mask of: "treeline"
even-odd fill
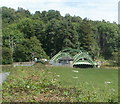
[[[14,62],[26,61],[30,61],[35,57],[39,59],[43,58],[47,58],[51,57],[61,50],[65,48],[71,48],[84,50],[89,52],[94,58],[98,58],[101,57],[105,59],[109,59],[116,60],[118,57],[118,48],[120,45],[118,44],[119,40],[120,28],[116,23],[112,23],[104,21],[93,21],[86,18],[82,19],[81,17],[77,16],[71,16],[68,14],[64,15],[66,16],[61,16],[60,12],[55,10],[43,11],[42,12],[38,11],[37,11],[33,14],[29,12],[29,11],[22,8],[18,8],[18,10],[15,10],[11,8],[3,7],[2,8],[2,29],[3,45],[2,43],[3,50],[2,48],[3,56],[3,64],[6,64]]]

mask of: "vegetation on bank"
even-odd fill
[[[11,69],[11,73],[3,84],[3,94],[2,92],[3,98],[3,102],[53,102],[117,102],[118,100],[117,81],[117,71],[119,70],[111,69],[106,70],[98,69],[99,70],[91,69],[80,69],[61,67],[57,67],[47,66],[47,67],[41,64],[35,64],[37,65],[26,67],[28,66],[22,67],[15,67]],[[77,73],[72,71],[75,70],[80,71]],[[81,77],[77,79],[76,80],[77,77]],[[113,83],[108,83],[109,81]]]
[[[81,17],[77,16],[72,16],[68,14],[64,16],[61,15],[59,11],[54,10],[44,11],[37,11],[33,14],[28,10],[22,9],[24,8],[18,8],[17,10],[11,9],[13,8],[2,7],[2,28],[3,46],[2,52],[3,50],[3,58],[2,63],[5,64],[9,64],[13,62],[30,61],[34,59],[35,57],[39,59],[51,57],[57,53],[61,50],[67,48],[71,48],[84,50],[88,52],[94,59],[101,57],[104,59],[114,60],[114,63],[118,65],[118,49],[120,46],[118,43],[119,42],[120,26],[115,23],[111,23],[107,21],[93,21],[86,18],[82,19]]]

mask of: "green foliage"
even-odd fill
[[[24,35],[25,38],[29,38],[33,36],[35,36],[34,25],[34,24],[33,20],[29,18],[24,18],[26,19],[22,19],[18,24],[17,27],[23,34],[24,32],[25,37]]]
[[[7,47],[3,47],[2,50],[2,64],[11,64],[13,62],[12,59],[12,50],[11,49]]]
[[[42,11],[41,16],[42,20],[47,23],[49,21],[53,19],[55,19],[60,20],[61,18],[60,12],[56,10],[57,11],[53,10],[49,10],[48,12],[46,11]]]
[[[112,61],[112,65],[115,66],[120,66],[120,61],[119,63],[120,57],[120,50],[117,52],[113,52],[112,55],[111,59]]]
[[[15,10],[11,8],[3,7],[2,8],[2,19],[3,23],[2,21],[4,27],[6,24],[10,24],[14,22],[16,18]]]
[[[3,33],[2,31],[3,39],[3,46],[7,46],[6,47],[12,48],[16,46],[16,44],[20,43],[24,38],[24,34],[20,32],[17,28],[16,24],[11,24],[13,25],[9,25],[5,28],[3,28]]]
[[[2,6],[3,28],[3,46],[8,48],[13,49],[14,59],[15,60],[23,61],[27,61],[31,59],[31,55],[30,57],[32,51],[36,51],[37,55],[35,56],[40,58],[42,54],[38,55],[38,51],[38,47],[41,47],[41,51],[44,50],[46,54],[50,57],[54,56],[57,53],[61,50],[67,48],[69,48],[82,49],[87,51],[95,58],[103,57],[105,59],[110,59],[113,57],[113,53],[118,52],[118,48],[120,47],[119,42],[120,26],[114,23],[107,22],[103,21],[96,21],[88,20],[87,18],[83,19],[81,17],[77,16],[71,16],[70,14],[66,14],[65,17],[61,16],[60,12],[56,10],[42,11],[43,12],[37,11],[32,15],[29,11],[22,8],[18,8],[18,10],[15,10],[11,8],[3,7]],[[34,44],[37,48],[37,49],[30,50],[32,46],[26,45],[29,44],[33,44],[28,40],[35,36],[39,41]],[[15,52],[21,52],[21,57],[23,58],[17,57],[18,53]],[[26,39],[28,42],[25,41]],[[39,42],[40,46],[38,44]]]
[[[2,21],[3,28],[4,27],[15,22],[17,22],[22,19],[26,17],[31,17],[31,15],[29,11],[22,8],[18,8],[18,10],[15,10],[11,8],[4,7],[0,8],[2,9],[2,19],[3,23]]]
[[[27,10],[24,9],[20,7],[19,6],[17,12],[16,10],[17,18],[23,19],[21,18],[25,17],[31,17],[31,13]]]
[[[118,33],[119,35],[119,30],[117,25],[116,24],[112,24],[104,22],[100,22],[102,23],[99,23],[98,27],[98,31],[100,35],[99,36],[99,40],[100,44],[99,42],[100,47],[100,51],[103,56],[107,59],[111,58],[112,57],[112,53],[118,51],[118,41],[119,37]]]
[[[53,10],[49,10],[47,13],[47,15],[48,21],[54,19],[52,18],[56,19],[60,19],[61,17],[60,12],[58,11]]]
[[[31,39],[26,39],[21,42],[21,43],[16,46],[14,55],[15,59],[15,61],[30,61],[35,59],[33,58],[38,58],[39,59],[44,58],[48,58],[46,54],[42,48],[40,43],[38,39],[34,36],[34,37],[29,38]]]
[[[74,25],[66,21],[64,22],[62,22],[63,28],[63,33],[64,31],[63,37],[64,35],[63,42],[63,48],[79,48],[79,46],[78,35],[75,29]]]
[[[12,70],[10,75],[9,75],[7,79],[3,84],[4,88],[3,86],[3,102],[22,101],[26,102],[30,101],[31,97],[32,98],[34,102],[35,101],[34,97],[36,96],[36,97],[41,94],[47,92],[49,88],[46,87],[48,86],[52,86],[56,84],[57,86],[57,81],[54,80],[55,77],[54,74],[52,74],[50,75],[46,69],[45,67],[43,71],[43,67],[40,66],[42,65],[37,64],[36,66],[30,67],[17,67],[10,69]]]

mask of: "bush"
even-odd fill
[[[4,47],[2,49],[2,64],[11,64],[12,62],[12,50],[10,48]]]
[[[113,52],[112,55],[112,59],[113,63],[112,61],[113,66],[120,66],[119,59],[120,61],[120,53],[119,55],[120,52]]]

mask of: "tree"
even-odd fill
[[[66,21],[66,19],[63,23],[62,21],[63,36],[64,36],[62,46],[63,44],[63,48],[79,48],[79,46],[78,35],[74,25],[69,22]]]
[[[16,47],[14,57],[15,57],[15,61],[30,61],[34,59],[32,58],[38,58],[39,59],[44,58],[48,58],[48,57],[44,51],[41,46],[41,44],[38,39],[34,36],[34,37],[29,38],[31,39],[24,39],[23,42],[22,41],[20,45],[19,43]]]
[[[71,19],[72,22],[78,23],[82,22],[82,18],[78,16],[73,16]]]
[[[24,36],[23,32],[22,34],[18,29],[17,31],[16,24],[12,24],[3,29],[3,47],[7,47],[8,49],[5,48],[5,52],[6,50],[9,51],[10,49],[12,56],[12,62],[13,62],[15,57],[13,57],[14,55],[17,44],[20,44],[21,42],[22,40],[23,42]],[[4,55],[2,56],[6,58],[6,56],[3,56],[7,54],[2,54]]]
[[[29,10],[26,10],[20,7],[18,7],[18,10],[16,12],[17,18],[23,19],[21,18],[26,17],[28,18],[31,17],[31,12],[30,14]]]
[[[12,59],[13,58],[12,55],[12,50],[11,49],[7,47],[3,47],[2,50],[2,64],[11,64],[13,62]]]
[[[5,28],[3,28],[3,33],[2,31],[3,35],[3,46],[7,47],[12,48],[12,45],[14,45],[14,46],[19,43],[24,39],[24,34],[20,32],[17,28],[16,24],[12,24],[10,25]]]
[[[35,34],[35,35],[40,41],[44,40],[42,38],[42,35],[46,34],[44,33],[45,29],[45,23],[44,25],[43,21],[39,20],[34,20],[34,24],[33,22],[34,27],[33,27]]]
[[[33,14],[33,19],[41,20],[42,19],[42,15],[41,15],[40,11],[36,11],[34,15]]]
[[[108,59],[109,58],[112,56],[112,53],[118,50],[117,43],[118,45],[118,35],[119,37],[118,33],[119,35],[118,26],[115,24],[108,23],[104,22],[101,22],[103,23],[99,23],[98,29],[99,35],[99,41],[100,45],[101,53],[104,57]]]
[[[4,28],[6,24],[7,25],[13,23],[16,19],[16,17],[15,10],[11,8],[3,7],[2,8],[2,22],[3,20],[2,25]]]
[[[60,51],[62,46],[61,45],[62,39],[62,35],[59,34],[61,34],[60,31],[61,27],[60,29],[61,25],[60,27],[60,21],[55,19],[53,19],[46,25],[45,29],[46,28],[44,33],[41,37],[41,41],[43,45],[43,47],[48,55],[51,56],[49,55],[54,55],[55,54],[59,51]]]
[[[91,24],[87,21],[83,21],[80,26],[79,29],[79,34],[80,32],[79,36],[79,40],[81,44],[80,43],[80,47],[83,47],[83,49],[89,52],[93,49],[91,49],[92,47],[91,48],[93,40],[92,37],[92,33]]]
[[[48,12],[44,11],[42,13],[42,17],[43,21],[47,23],[49,21],[53,19],[61,20],[59,19],[61,19],[61,15],[59,11],[55,10],[57,11],[53,10],[49,10]]]
[[[35,36],[34,25],[34,21],[32,19],[28,18],[26,18],[22,19],[18,24],[17,27],[20,31],[20,32],[24,33],[25,37],[25,38],[29,38],[33,36]]]
[[[47,57],[46,54],[49,56],[53,56],[54,55],[60,51],[65,48],[71,48],[87,50],[86,51],[93,56],[97,57],[101,57],[101,56],[106,59],[116,59],[117,53],[119,53],[119,46],[120,48],[119,42],[120,26],[115,23],[106,22],[105,20],[101,21],[96,21],[88,20],[87,18],[83,19],[81,17],[77,16],[70,16],[70,14],[66,14],[65,16],[61,16],[60,12],[56,10],[41,11],[37,11],[33,14],[32,15],[29,11],[19,7],[17,11],[11,8],[3,7],[2,6],[2,11],[3,25],[2,29],[3,31],[3,47],[5,47],[9,48],[12,52],[13,60],[18,61],[30,61],[32,57],[32,53],[34,53],[34,56],[38,58]]]

